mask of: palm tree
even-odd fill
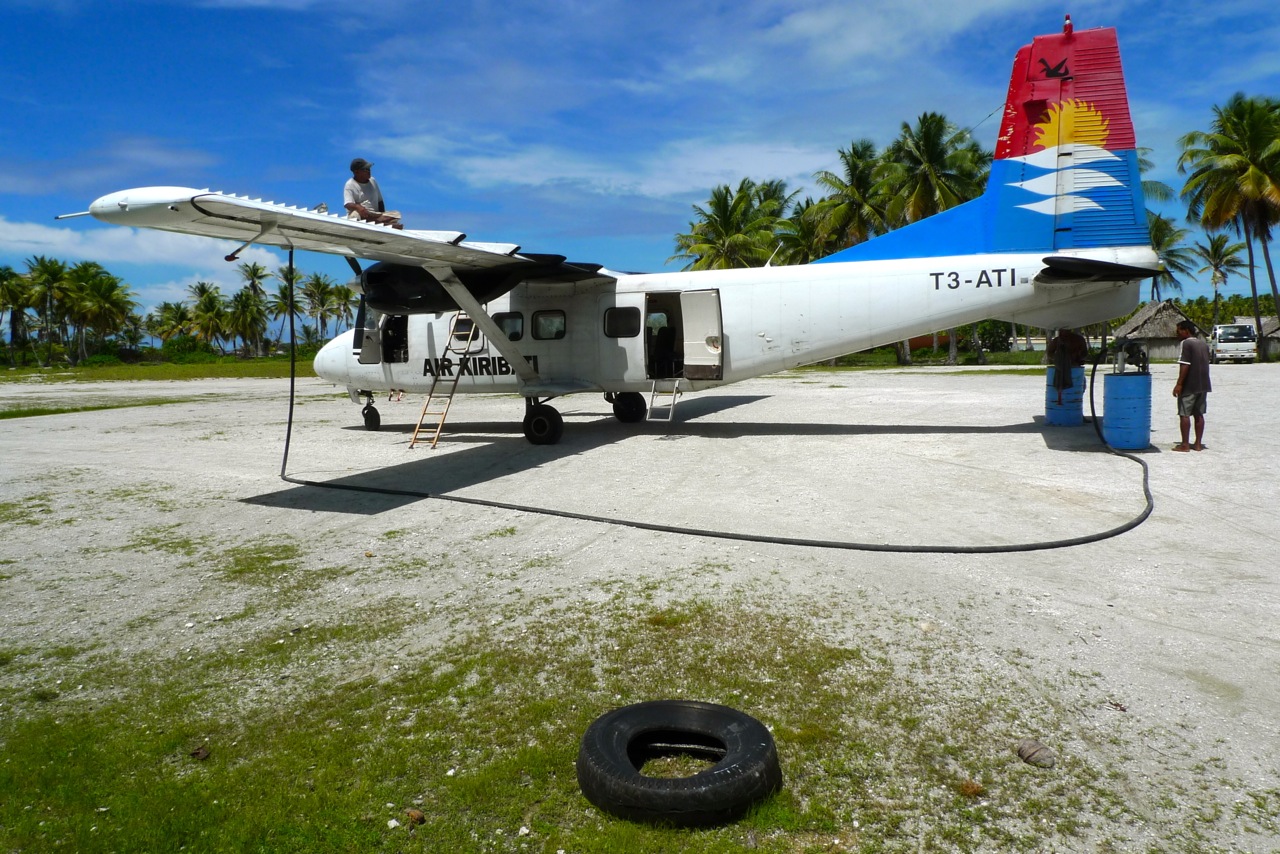
[[[221,352],[226,352],[219,342],[227,334],[226,309],[225,302],[217,285],[202,281],[196,283],[188,289],[197,297],[192,309],[192,320],[190,331],[198,338],[218,347]]]
[[[277,337],[277,341],[283,341],[284,326],[287,321],[291,307],[296,311],[291,285],[283,281],[277,285],[275,294],[267,298],[266,305],[267,312],[272,319],[279,318],[281,322]]]
[[[99,340],[114,335],[124,327],[137,306],[129,287],[118,277],[111,274],[94,262],[80,262],[71,271],[72,278],[78,283],[72,314],[79,326],[80,356],[86,359],[88,355],[87,346],[88,333],[91,329]]]
[[[1142,179],[1141,184],[1144,200],[1148,202],[1169,202],[1173,200],[1176,194],[1173,188],[1161,181]],[[1148,157],[1152,149],[1140,146],[1137,150],[1139,171],[1140,175],[1144,175],[1154,168],[1155,163]]]
[[[788,218],[778,220],[775,227],[775,237],[780,247],[774,261],[779,264],[805,264],[823,257],[836,250],[827,224],[830,206],[807,198],[796,207]]]
[[[0,267],[0,315],[5,311],[9,312],[8,326],[9,330],[9,355],[11,366],[16,366],[16,355],[26,337],[26,310],[31,307],[31,295],[28,281],[7,264]]]
[[[685,270],[726,269],[764,266],[772,255],[774,226],[779,218],[781,199],[785,197],[785,189],[781,182],[768,182],[760,186],[750,179],[743,178],[735,192],[727,185],[720,185],[714,189],[706,208],[697,205],[693,206],[697,216],[689,231],[676,237],[677,253],[667,260],[688,259]]]
[[[1151,291],[1151,299],[1158,302],[1161,298],[1161,286],[1180,293],[1182,285],[1175,274],[1189,275],[1193,264],[1192,251],[1183,245],[1189,231],[1175,225],[1172,219],[1148,211],[1147,215],[1152,248],[1163,263],[1164,269],[1152,278]]]
[[[919,117],[914,128],[903,122],[899,136],[885,151],[876,172],[878,185],[889,199],[885,209],[885,219],[891,226],[912,223],[980,196],[993,155],[975,142],[966,130],[958,129],[941,114],[927,111]]]
[[[1191,170],[1181,194],[1188,203],[1188,217],[1211,232],[1230,226],[1243,236],[1247,251],[1255,318],[1261,330],[1261,312],[1257,299],[1257,287],[1252,240],[1257,239],[1261,247],[1274,301],[1280,306],[1280,295],[1269,250],[1271,227],[1280,221],[1280,102],[1270,98],[1251,98],[1236,92],[1224,106],[1215,106],[1210,132],[1192,131],[1178,141],[1183,150],[1179,160],[1179,172]],[[1264,346],[1263,359],[1269,358]]]
[[[146,323],[148,331],[165,342],[178,335],[188,334],[193,329],[193,316],[190,309],[185,303],[163,302],[148,316]]]
[[[259,296],[265,296],[265,281],[273,275],[263,266],[256,263],[243,262],[238,265],[237,269],[245,284],[253,293]]]
[[[26,261],[28,270],[26,276],[31,288],[31,303],[36,312],[46,345],[46,366],[51,363],[54,341],[54,333],[60,329],[68,296],[73,286],[69,276],[69,270],[64,262],[42,256],[35,256]]]
[[[74,265],[68,272],[69,287],[66,294],[63,316],[75,330],[73,336],[77,343],[77,360],[87,359],[89,331],[94,331],[99,338],[105,338],[118,330],[128,316],[136,307],[131,294],[120,278],[112,275],[97,262],[83,261]]]
[[[1243,243],[1228,244],[1228,237],[1225,233],[1209,235],[1209,244],[1197,243],[1191,251],[1206,263],[1196,273],[1210,272],[1212,285],[1214,290],[1213,311],[1213,326],[1218,326],[1220,317],[1220,289],[1226,282],[1230,273],[1237,273],[1245,267],[1244,261],[1239,257],[1244,247]]]
[[[227,332],[233,337],[240,337],[248,351],[255,355],[261,355],[262,349],[261,342],[267,327],[267,313],[265,300],[247,284],[233,296],[227,311],[226,320]]]
[[[307,309],[306,314],[317,321],[318,334],[322,339],[326,337],[328,321],[334,318],[339,312],[338,300],[334,292],[336,284],[328,274],[312,273],[303,281],[301,289],[302,298]]]
[[[355,308],[358,304],[358,299],[355,292],[347,285],[335,285],[332,289],[332,297],[334,308],[335,327],[338,322],[349,328],[354,320]]]
[[[880,161],[873,142],[868,138],[852,141],[848,149],[840,149],[839,153],[842,169],[840,175],[826,170],[814,174],[817,183],[830,192],[820,204],[826,204],[824,226],[831,236],[834,251],[862,242],[886,230],[885,201],[874,175]]]
[[[876,170],[877,190],[887,198],[884,211],[885,221],[890,228],[912,223],[976,198],[982,194],[994,153],[982,148],[966,130],[958,129],[940,113],[926,112],[919,117],[914,128],[903,122],[899,136],[885,151]],[[903,364],[910,364],[909,343],[904,341],[898,346],[898,361]],[[956,329],[949,329],[949,338],[956,340]],[[954,357],[949,352],[948,363],[954,363]],[[980,350],[979,361],[985,361]]]

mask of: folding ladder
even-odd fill
[[[660,378],[653,381],[646,420],[660,420],[673,421],[677,399],[682,394],[680,378]],[[657,400],[659,395],[669,395],[670,399],[667,405],[666,418],[655,416],[655,408],[661,409],[662,403]]]
[[[458,369],[451,372],[451,376],[443,377],[437,372],[429,389],[408,448],[414,448],[428,416],[437,418],[430,442],[431,449],[436,447],[449,411],[462,372],[460,358]],[[450,323],[447,340],[442,356],[455,355],[465,358],[478,333],[478,328],[462,311],[455,314]],[[467,321],[469,325],[466,333],[457,333],[459,321]]]

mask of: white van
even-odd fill
[[[1257,354],[1256,330],[1252,324],[1225,324],[1214,326],[1209,344],[1211,360],[1214,364],[1224,361],[1242,361],[1253,364]]]

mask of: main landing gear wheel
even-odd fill
[[[616,393],[612,401],[614,415],[622,423],[634,423],[643,420],[647,412],[647,406],[643,395],[635,392]]]
[[[362,414],[365,428],[370,431],[378,431],[380,427],[380,415],[377,409],[371,404],[367,404],[362,410]]]
[[[782,779],[775,743],[767,728],[754,718],[726,706],[693,701],[670,700],[646,702],[620,708],[595,719],[584,735],[576,765],[579,784],[584,796],[603,811],[630,820],[684,827],[700,827],[726,823],[740,818],[755,804],[781,789]],[[682,754],[718,761],[689,777],[663,778],[645,776],[641,770],[648,759]]]
[[[547,445],[556,444],[561,438],[563,431],[563,419],[557,409],[545,404],[539,404],[530,406],[523,422],[524,435],[529,442],[536,445]]]

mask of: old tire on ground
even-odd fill
[[[693,701],[671,700],[641,703],[617,709],[596,719],[584,735],[577,761],[577,777],[585,798],[607,813],[630,820],[684,827],[710,826],[739,819],[753,805],[781,789],[782,779],[775,743],[767,728],[754,718],[726,706]],[[639,769],[651,758],[680,754],[719,759],[714,765],[688,777],[662,778],[644,776]]]

